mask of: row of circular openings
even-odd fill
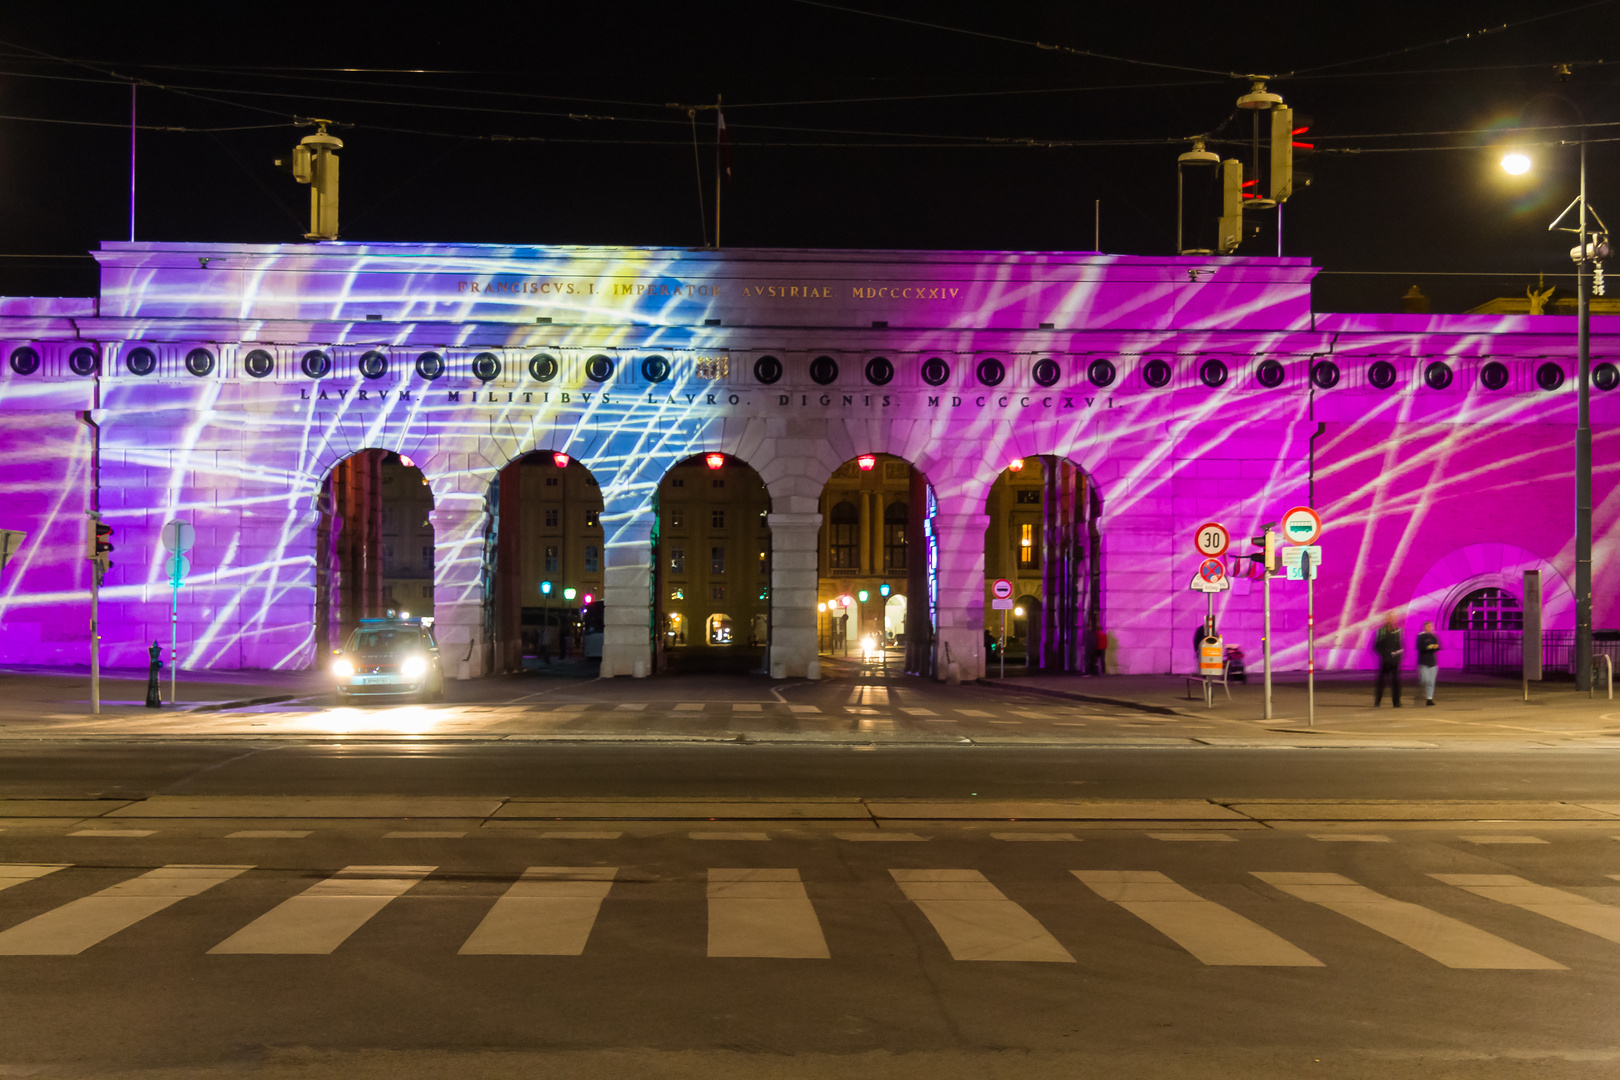
[[[485,383],[500,377],[504,366],[499,355],[485,351],[474,356],[470,366],[472,374]],[[126,368],[136,376],[149,376],[157,369],[157,354],[142,345],[125,354]],[[99,370],[99,352],[83,345],[69,353],[68,366],[75,375],[88,376]],[[303,375],[314,380],[331,373],[332,357],[322,350],[309,350],[299,361]],[[1168,385],[1174,372],[1169,360],[1151,357],[1143,366],[1143,381],[1155,389]],[[30,346],[19,346],[10,353],[10,368],[19,375],[32,375],[40,368],[40,353]],[[1491,391],[1502,390],[1510,382],[1510,371],[1502,361],[1489,361],[1480,368],[1480,383]],[[217,361],[211,351],[201,347],[190,350],[183,361],[189,374],[204,378],[213,372]],[[1368,367],[1368,383],[1386,391],[1398,381],[1398,369],[1390,360],[1377,360]],[[253,378],[265,378],[274,372],[274,357],[265,350],[251,350],[243,359],[244,370]],[[1322,359],[1311,366],[1310,379],[1316,388],[1332,389],[1342,376],[1337,363]],[[1425,366],[1422,379],[1433,390],[1447,389],[1454,379],[1451,365],[1436,359]],[[429,351],[416,357],[415,372],[429,382],[443,376],[447,369],[442,354]],[[1210,357],[1199,366],[1199,380],[1211,389],[1224,385],[1230,375],[1226,363]],[[373,349],[360,356],[359,372],[370,381],[386,376],[389,356]],[[1534,375],[1538,386],[1547,391],[1559,390],[1566,378],[1562,365],[1550,361],[1539,365]],[[542,383],[552,381],[560,369],[556,357],[540,352],[527,362],[531,376]],[[921,376],[930,386],[942,386],[951,376],[950,364],[937,355],[922,362]],[[895,375],[894,363],[880,355],[867,361],[864,374],[872,385],[887,385]],[[653,354],[641,360],[641,374],[649,383],[664,383],[672,372],[669,360]],[[1282,362],[1268,358],[1256,365],[1255,378],[1263,387],[1276,388],[1285,380]],[[586,360],[585,375],[597,384],[610,380],[616,367],[612,358],[598,353]],[[1098,388],[1108,387],[1118,376],[1113,362],[1099,358],[1088,363],[1087,379]],[[810,377],[821,386],[836,381],[839,371],[836,359],[821,355],[810,362]],[[766,355],[755,360],[754,373],[758,382],[774,385],[785,370],[779,358]],[[974,372],[982,385],[997,386],[1007,373],[1002,361],[988,357],[980,360]],[[1605,361],[1593,367],[1592,382],[1603,392],[1620,387],[1620,367]],[[1038,385],[1049,387],[1061,380],[1061,365],[1049,357],[1035,362],[1031,372]]]
[[[883,355],[867,359],[863,372],[867,383],[883,387],[892,381],[896,373],[895,363]],[[930,386],[939,387],[950,379],[952,370],[949,362],[939,355],[923,360],[919,370],[920,378]],[[810,361],[808,372],[812,380],[819,385],[830,385],[838,379],[840,369],[837,359],[823,354]],[[997,386],[1006,378],[1007,368],[999,358],[985,357],[976,364],[975,373],[978,383],[988,386]],[[782,360],[767,354],[756,359],[753,370],[756,381],[767,385],[779,382],[785,371]],[[1039,386],[1048,387],[1056,385],[1062,378],[1062,366],[1053,358],[1042,358],[1032,365],[1032,377]],[[1113,362],[1098,358],[1089,364],[1086,375],[1098,387],[1110,386],[1118,376]]]
[[[150,376],[158,369],[158,359],[154,350],[140,345],[125,353],[125,367],[133,376]],[[75,375],[90,376],[100,369],[100,356],[96,349],[84,345],[71,351],[67,363]],[[308,350],[300,359],[300,369],[307,378],[319,379],[331,374],[333,363],[330,355],[322,350]],[[500,356],[485,351],[473,357],[470,367],[473,376],[487,383],[501,376],[504,366]],[[275,361],[270,352],[257,348],[244,355],[243,368],[249,376],[260,380],[274,373]],[[210,376],[216,368],[216,357],[209,349],[198,347],[187,352],[184,362],[187,372],[196,377]],[[9,358],[10,368],[19,375],[33,375],[42,364],[38,351],[28,345],[13,349]],[[389,356],[375,349],[361,355],[358,364],[359,372],[370,381],[387,375]],[[418,355],[414,371],[425,380],[437,380],[448,370],[442,355],[431,351]],[[555,378],[560,368],[557,358],[541,352],[528,361],[529,372],[537,381],[548,382]],[[653,354],[643,359],[640,368],[643,377],[654,384],[666,381],[672,370],[669,359]],[[598,353],[586,361],[584,374],[594,382],[603,383],[612,378],[616,365],[612,358]]]
[[[1479,383],[1488,390],[1497,391],[1505,389],[1511,380],[1511,374],[1505,362],[1493,360],[1482,365],[1479,372]],[[1434,390],[1446,390],[1454,380],[1453,367],[1444,361],[1434,359],[1424,366],[1422,376],[1424,384]],[[1367,380],[1375,389],[1388,390],[1399,380],[1399,372],[1395,364],[1388,360],[1376,360],[1367,369]],[[1537,386],[1546,391],[1556,391],[1566,380],[1565,368],[1557,362],[1547,361],[1537,366],[1534,376]],[[1341,374],[1338,364],[1323,359],[1311,367],[1311,383],[1320,389],[1331,389],[1339,383]],[[1592,368],[1592,381],[1600,390],[1609,391],[1620,386],[1620,368],[1609,362],[1601,362]]]

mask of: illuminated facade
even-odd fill
[[[886,454],[916,470],[907,523],[909,618],[923,620],[926,670],[984,670],[985,582],[1004,558],[988,517],[992,489],[1014,458],[1049,461],[1069,518],[1040,517],[1043,545],[1066,544],[1065,622],[1083,651],[1105,641],[1109,671],[1186,670],[1204,598],[1189,591],[1195,526],[1218,519],[1240,540],[1292,504],[1314,503],[1327,523],[1317,599],[1319,661],[1330,668],[1368,666],[1367,635],[1386,609],[1446,626],[1484,588],[1516,593],[1523,569],[1542,569],[1550,628],[1572,627],[1573,319],[1530,315],[1331,315],[1312,312],[1307,260],[1155,258],[1065,253],[884,252],[322,244],[266,245],[107,243],[97,298],[0,300],[0,526],[29,533],[0,586],[0,656],[13,664],[87,661],[89,568],[83,557],[84,510],[98,505],[117,548],[101,599],[104,662],[136,665],[170,621],[158,530],[170,518],[191,521],[198,538],[180,612],[184,667],[290,668],[314,663],[331,613],[330,478],[363,449],[409,456],[428,488],[433,607],[452,672],[494,671],[514,617],[501,608],[500,471],[530,452],[566,452],[599,487],[606,675],[644,675],[655,669],[654,544],[665,542],[655,497],[670,468],[696,454],[719,452],[754,469],[768,494],[768,670],[781,677],[817,674],[817,606],[835,587],[823,580],[825,492],[836,471],[861,454]],[[1596,625],[1615,626],[1614,499],[1616,319],[1595,317]],[[1279,665],[1304,665],[1303,588],[1273,585]],[[1226,636],[1258,651],[1261,595],[1242,578],[1216,604]],[[753,632],[753,614],[733,613],[733,635]]]

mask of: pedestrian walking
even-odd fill
[[[1386,679],[1392,684],[1391,696],[1394,708],[1401,708],[1400,663],[1404,651],[1402,632],[1394,613],[1388,613],[1375,638],[1374,649],[1380,659],[1375,692],[1375,707],[1380,706]]]
[[[1418,672],[1426,706],[1433,706],[1437,675],[1437,653],[1440,648],[1440,642],[1434,631],[1433,621],[1426,621],[1423,625],[1423,630],[1416,639]]]

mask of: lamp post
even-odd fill
[[[545,663],[549,666],[551,662],[549,635],[550,631],[549,616],[549,599],[552,589],[552,583],[548,580],[540,582],[540,590],[544,599],[542,632],[541,637],[541,650]]]
[[[1578,106],[1560,95],[1553,95],[1573,109],[1579,124],[1579,195],[1547,228],[1577,234],[1578,245],[1569,253],[1576,265],[1577,313],[1577,422],[1575,447],[1575,562],[1576,630],[1574,664],[1577,690],[1590,691],[1593,644],[1592,578],[1592,442],[1590,423],[1590,316],[1588,262],[1593,263],[1601,280],[1601,259],[1608,254],[1607,228],[1587,200],[1587,146],[1584,115]],[[1509,153],[1501,160],[1504,169],[1515,176],[1528,171],[1530,163],[1523,153]],[[1577,206],[1579,210],[1576,226],[1572,228],[1562,223]]]

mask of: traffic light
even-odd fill
[[[1273,201],[1280,203],[1285,201],[1298,189],[1308,186],[1311,179],[1310,174],[1293,170],[1296,159],[1308,158],[1314,150],[1314,144],[1299,141],[1298,137],[1309,131],[1311,122],[1309,117],[1295,114],[1294,110],[1287,108],[1276,108],[1271,111],[1270,194]]]
[[[98,515],[87,518],[86,531],[86,558],[96,564],[98,570],[103,572],[112,566],[109,556],[114,547],[110,540],[112,527],[101,522]]]
[[[879,592],[880,596],[887,598],[892,591],[890,583],[884,582],[879,585]]]
[[[1228,254],[1236,250],[1240,242],[1243,228],[1242,209],[1244,198],[1243,167],[1240,160],[1228,159],[1221,162],[1222,202],[1222,211],[1218,226],[1217,249],[1221,254]]]
[[[1251,553],[1242,557],[1261,565],[1267,577],[1277,571],[1276,535],[1274,531],[1275,523],[1267,523],[1262,526],[1262,534],[1251,538],[1251,544],[1264,549],[1259,552]]]

